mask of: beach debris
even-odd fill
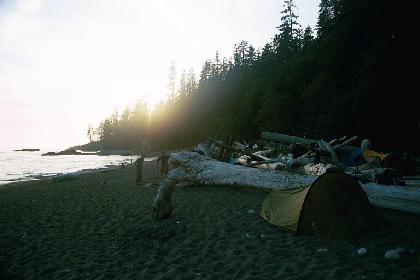
[[[327,253],[328,252],[328,248],[321,248],[317,250],[319,251],[317,252],[322,253]]]
[[[172,204],[171,200],[173,191],[175,187],[175,183],[170,180],[166,179],[165,179],[160,186],[157,194],[153,203],[153,209],[155,212],[155,218],[158,219],[162,219],[170,217],[172,213]]]
[[[363,247],[361,249],[360,247],[357,251],[357,254],[361,256],[362,255],[368,254],[367,253],[367,249]]]
[[[210,158],[198,152],[189,150],[171,154],[169,161],[172,168],[160,186],[154,204],[154,209],[161,211],[164,207],[166,212],[160,212],[160,217],[169,217],[172,210],[171,197],[175,187],[180,186],[203,185],[219,185],[239,187],[243,186],[249,188],[266,190],[271,189],[286,189],[298,186],[309,185],[315,181],[317,177],[313,175],[304,174],[290,170],[276,170],[252,168],[221,162]],[[420,213],[420,189],[414,188],[404,188],[397,186],[388,186],[385,188],[381,185],[373,183],[362,183],[360,184],[366,193],[370,202],[377,207],[388,208],[416,213]]]
[[[385,258],[388,259],[398,259],[400,258],[400,254],[397,249],[392,249],[385,252]]]
[[[161,184],[152,207],[156,212],[156,217],[160,219],[170,217],[172,212],[171,196],[176,186],[199,185],[229,185],[237,187],[242,187],[262,189],[286,189],[310,184],[315,181],[316,177],[328,172],[343,172],[362,180],[361,186],[366,193],[370,202],[375,206],[411,212],[420,214],[420,189],[414,188],[400,188],[395,166],[386,163],[387,154],[378,153],[370,150],[372,143],[367,139],[362,140],[360,147],[348,146],[358,140],[357,135],[347,139],[346,136],[329,141],[310,139],[287,135],[267,132],[263,132],[260,139],[252,143],[234,141],[233,137],[227,137],[224,142],[209,137],[207,142],[198,144],[197,148],[171,154],[168,161],[172,168]],[[388,188],[383,188],[382,184],[391,184]],[[247,212],[253,215],[252,209]],[[420,160],[414,162],[419,164]]]
[[[318,163],[317,164],[311,163],[307,163],[303,168],[304,173],[312,175],[316,175],[319,176],[325,173],[330,171],[334,171],[338,169],[338,167],[332,164],[328,164]]]
[[[248,212],[250,214],[254,214],[257,212],[255,210],[251,209],[249,209]]]
[[[398,246],[400,247],[398,247],[394,249],[400,253],[400,254],[404,252],[405,252],[405,248]]]
[[[246,233],[246,237],[249,239],[253,239],[253,237],[248,233]]]

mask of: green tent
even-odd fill
[[[376,218],[374,207],[369,202],[367,196],[355,178],[343,173],[333,172],[335,173],[326,173],[317,178],[311,185],[299,187],[291,189],[282,189],[273,191],[268,194],[263,204],[261,211],[261,216],[271,224],[298,235],[313,235],[320,239],[343,239],[351,241],[355,241],[373,225]]]

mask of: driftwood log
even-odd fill
[[[230,150],[230,151],[249,156],[253,160],[262,161],[266,160],[266,158],[260,155],[254,153],[248,152],[244,150],[238,149],[224,144],[218,141],[211,138],[209,138],[209,141],[220,147],[224,149]]]
[[[318,144],[319,140],[304,138],[283,134],[267,132],[262,132],[261,137],[262,139],[270,141],[277,142],[285,144],[294,144],[299,143],[305,145]],[[355,152],[359,148],[351,146],[348,145],[354,142],[359,138],[355,136],[345,141],[344,140],[346,138],[337,139],[330,142],[334,150],[338,150],[350,152]],[[342,141],[344,141],[342,144],[337,144]]]
[[[318,140],[302,138],[300,137],[283,134],[267,132],[262,132],[261,138],[270,141],[282,143],[287,144],[294,144],[298,143],[306,145],[314,144],[318,143]]]
[[[157,214],[157,218],[165,218],[170,216],[172,209],[171,197],[173,193],[175,186],[190,185],[201,185],[205,184],[214,185],[226,185],[247,187],[272,190],[272,189],[289,188],[311,184],[318,176],[298,174],[292,172],[250,168],[217,161],[192,151],[186,151],[178,153],[171,154],[170,163],[174,169],[168,175],[161,185],[156,196],[153,206]],[[361,185],[367,194],[369,201],[373,204],[379,207],[406,211],[420,214],[420,189],[408,187],[389,186],[385,186],[373,183],[362,183]]]

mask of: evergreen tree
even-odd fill
[[[244,40],[241,40],[234,48],[233,63],[234,64],[233,66],[238,69],[239,68],[245,64],[246,58],[248,51],[248,42]]]
[[[197,80],[196,82],[195,74],[193,69],[190,69],[188,73],[187,82],[187,94],[188,98],[191,98],[196,91],[197,89]]]
[[[301,42],[302,47],[305,47],[310,45],[314,40],[313,31],[311,27],[309,26],[307,26],[304,31],[302,37]]]
[[[176,86],[176,67],[175,62],[172,62],[169,68],[168,82],[169,100],[173,101],[175,100]]]
[[[292,0],[285,0],[283,6],[284,9],[281,12],[282,15],[281,20],[281,24],[277,27],[281,33],[275,37],[275,43],[276,47],[280,52],[282,48],[283,49],[296,50],[298,47],[298,41],[299,35],[301,31],[300,29],[300,25],[297,21],[298,17],[295,12],[296,6]]]
[[[178,90],[177,100],[181,101],[185,101],[187,99],[188,91],[188,87],[186,71],[184,69],[181,75]]]
[[[322,36],[326,33],[330,31],[332,27],[336,24],[338,16],[340,12],[341,2],[342,0],[321,0],[320,4],[319,5],[319,12],[317,24],[317,32],[318,36]]]
[[[207,82],[209,79],[211,75],[211,61],[207,60],[204,64],[201,71],[200,76],[199,85],[201,88],[205,88],[207,86]]]

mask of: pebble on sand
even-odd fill
[[[406,251],[405,250],[403,247],[397,247],[395,250],[399,252],[400,254]]]
[[[400,254],[399,254],[398,250],[394,249],[392,249],[385,252],[385,258],[390,259],[398,259],[400,258]]]
[[[367,249],[365,248],[359,248],[357,252],[358,255],[365,255],[367,253]]]

